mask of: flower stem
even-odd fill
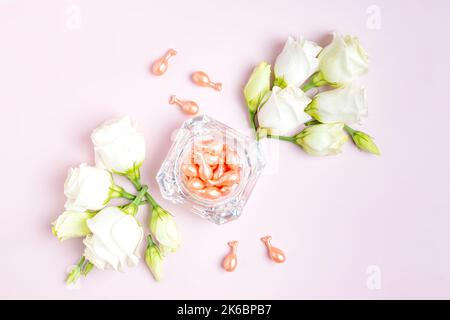
[[[158,204],[154,198],[153,198],[149,192],[147,192],[145,196],[146,196],[147,201],[151,204],[152,208],[154,208],[158,206]]]
[[[144,185],[141,189],[138,194],[135,198],[131,204],[137,206],[139,206],[141,202],[143,197],[146,195],[148,188],[148,186]]]
[[[130,178],[130,180],[136,189],[136,190],[140,190],[142,187],[142,183],[141,185],[140,179],[135,180],[131,180]]]
[[[85,261],[85,257],[83,256],[82,256],[77,264],[77,266],[81,268],[83,265]]]
[[[305,85],[301,87],[302,91],[306,92],[311,89],[316,87],[316,85],[311,81],[305,84]]]
[[[344,124],[344,128],[347,133],[351,136],[353,136],[356,130],[353,129],[347,125]]]
[[[137,190],[140,190],[142,187],[142,185],[140,181],[140,165],[138,165],[134,164],[132,169],[131,169],[127,172],[126,177],[130,180]]]
[[[122,208],[122,211],[127,214],[134,216],[137,214],[139,207],[139,206],[143,198],[147,192],[148,186],[144,185],[141,189],[138,194],[132,202]]]
[[[253,112],[249,110],[248,111],[250,124],[252,129],[256,132],[257,128],[256,126],[255,119],[256,112]]]
[[[311,77],[307,83],[300,88],[305,92],[313,88],[320,87],[329,84],[324,78],[322,73],[319,71],[314,74]]]
[[[126,191],[120,186],[113,184],[110,188],[110,196],[108,200],[114,198],[124,198],[130,200],[134,200],[136,196]]]
[[[318,120],[313,119],[304,123],[305,126],[309,126],[321,124]]]
[[[130,200],[134,200],[136,196],[124,190],[121,195],[123,199],[124,198]]]
[[[132,203],[133,202],[131,202],[121,205],[118,206],[119,209],[123,209]],[[137,205],[141,206],[142,205],[146,205],[148,203],[146,199],[144,199]]]
[[[284,136],[280,136],[269,134],[267,134],[267,138],[277,139],[279,140],[291,142],[295,142],[295,137]]]

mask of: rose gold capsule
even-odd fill
[[[225,163],[232,169],[236,169],[238,168],[240,163],[238,154],[234,151],[228,148],[227,147]]]
[[[240,177],[238,172],[234,171],[228,171],[223,174],[218,180],[208,180],[207,183],[212,186],[231,186],[235,184],[239,183]]]
[[[219,161],[219,156],[208,152],[198,150],[194,152],[194,162],[198,164],[201,164],[204,159],[205,163],[212,167],[214,167],[218,165]]]
[[[214,200],[220,198],[222,195],[219,189],[215,187],[207,187],[203,189],[204,192],[203,197],[207,199]]]
[[[215,140],[211,140],[213,141],[204,141],[199,147],[203,149],[201,150],[215,154],[221,154],[219,153],[223,152],[224,146],[222,142]]]
[[[199,159],[199,171],[198,169],[199,176],[201,179],[205,181],[211,179],[213,175],[213,171],[202,156],[201,156],[197,159]]]
[[[209,200],[213,200],[218,199],[221,195],[221,193],[219,189],[215,187],[205,187],[207,188],[196,190],[191,190],[200,196],[204,198]]]
[[[271,236],[264,236],[266,237],[262,237],[261,239],[265,244],[268,250],[269,257],[275,262],[278,263],[284,263],[286,259],[284,252],[280,249],[272,246],[271,242],[270,242],[272,238]]]
[[[194,164],[183,164],[181,167],[181,169],[185,176],[190,177],[197,177],[198,175],[198,170],[196,165]]]
[[[223,163],[219,163],[217,167],[214,171],[213,176],[213,180],[217,180],[224,174],[225,170],[225,165]]]
[[[180,100],[174,95],[170,97],[169,104],[175,104],[179,106],[185,113],[190,115],[194,115],[198,113],[199,109],[198,105],[194,101],[184,100]]]
[[[204,188],[205,186],[204,182],[201,179],[197,178],[192,178],[187,182],[187,186],[189,190],[199,190]]]
[[[236,184],[238,184],[240,180],[240,176],[238,172],[234,171],[228,171],[223,174],[218,181],[219,182],[218,184],[222,186],[230,186]]]
[[[168,60],[172,57],[178,53],[173,49],[169,49],[166,53],[165,55],[158,59],[152,64],[152,68],[151,69],[153,74],[159,76],[165,73],[168,67]]]
[[[207,165],[200,165],[199,170],[199,174],[200,178],[204,180],[204,181],[209,180],[212,178],[213,172],[211,168]]]
[[[219,164],[219,156],[215,154],[206,153],[204,154],[203,155],[205,160],[207,164],[211,166],[215,166]]]
[[[224,258],[223,263],[223,267],[227,272],[231,272],[235,270],[237,266],[237,247],[239,243],[238,241],[229,241],[228,244],[230,248],[230,253]]]
[[[216,83],[211,81],[209,77],[205,72],[201,71],[196,71],[198,72],[193,73],[192,78],[193,82],[198,85],[204,87],[210,87],[216,90],[217,91],[221,91],[222,87],[222,83]]]
[[[226,195],[230,194],[233,189],[231,186],[224,186],[220,188],[220,193],[221,191],[222,196],[226,196]]]

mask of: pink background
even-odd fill
[[[442,32],[449,29],[449,1],[230,1],[44,1],[0,0],[0,133],[2,138],[1,174],[0,298],[142,298],[149,299],[172,298],[450,298],[449,215],[449,107],[448,96],[449,46]],[[278,172],[262,176],[240,220],[218,227],[161,198],[154,177],[170,146],[170,135],[186,118],[179,110],[167,104],[170,93],[196,100],[204,112],[240,130],[246,130],[248,126],[241,90],[253,66],[263,59],[273,62],[288,35],[301,35],[324,44],[332,30],[359,36],[371,59],[371,71],[360,81],[368,87],[370,115],[363,123],[364,130],[375,136],[383,156],[377,157],[359,152],[349,143],[340,157],[312,158],[293,145],[281,144]],[[148,148],[143,174],[158,200],[175,214],[183,236],[183,246],[165,260],[165,281],[155,283],[143,263],[125,273],[93,271],[77,290],[68,290],[64,285],[65,269],[78,260],[83,248],[79,239],[60,243],[50,233],[50,224],[64,208],[63,183],[69,167],[94,160],[89,134],[103,120],[130,114],[145,134]],[[165,76],[158,78],[149,74],[149,65],[170,46],[179,51]],[[259,238],[268,233],[274,237],[274,244],[285,250],[289,259],[283,266],[271,263]],[[220,268],[221,259],[227,252],[226,241],[240,240],[238,269],[230,275]],[[213,79],[224,82],[223,92],[196,87],[190,82],[189,74],[203,68]],[[367,267],[377,265],[381,273],[381,288],[372,291],[367,286]],[[368,28],[366,8],[375,4],[381,11],[380,29]],[[81,10],[79,29],[71,25],[71,4]],[[143,208],[139,215],[144,222],[147,213]]]

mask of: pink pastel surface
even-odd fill
[[[450,216],[449,182],[450,178],[448,74],[450,47],[442,32],[449,29],[449,1],[296,1],[116,1],[58,0],[50,1],[0,0],[0,128],[2,151],[1,166],[0,298],[46,298],[79,299],[107,298],[146,299],[181,298],[186,299],[277,298],[450,298]],[[167,105],[170,94],[197,101],[203,112],[242,131],[249,129],[241,90],[253,66],[262,60],[273,62],[288,35],[302,35],[323,45],[332,31],[357,35],[370,55],[370,72],[360,80],[368,89],[370,115],[363,123],[363,130],[373,135],[382,152],[381,158],[362,153],[349,143],[340,156],[323,158],[310,157],[294,145],[282,143],[277,172],[262,176],[241,218],[237,221],[218,227],[162,199],[154,177],[170,146],[170,134],[187,118],[176,106]],[[68,290],[64,283],[66,267],[76,262],[83,250],[80,239],[60,243],[51,233],[50,224],[64,208],[63,185],[67,169],[82,162],[93,163],[93,152],[89,134],[102,121],[128,114],[135,120],[146,137],[147,155],[142,176],[163,206],[175,214],[183,236],[182,248],[164,261],[165,280],[159,283],[154,282],[144,263],[123,273],[93,271],[78,289]],[[171,46],[180,52],[171,62],[168,72],[162,77],[151,76],[148,66]],[[226,273],[219,267],[229,240],[239,240],[239,266],[234,273]],[[198,69],[207,71],[213,80],[223,82],[223,92],[193,86],[189,75]],[[259,237],[272,234],[274,244],[287,252],[287,262],[280,265],[271,262]],[[381,270],[381,288],[372,291],[366,284],[372,265]],[[374,11],[380,10],[380,28],[366,22]],[[139,216],[144,223],[148,212],[143,207]],[[79,29],[73,15],[78,9],[80,13]]]

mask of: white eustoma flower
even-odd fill
[[[341,84],[353,81],[355,78],[364,74],[368,71],[368,55],[360,45],[358,38],[351,36],[342,36],[335,34],[333,40],[329,45],[325,47],[319,55],[319,68],[322,74],[322,76],[328,83]]]
[[[164,251],[161,253],[165,254],[168,252],[175,252],[180,245],[181,241],[179,232],[175,222],[171,215],[165,210],[157,205],[152,211],[152,215],[150,219],[150,223],[149,227],[152,233],[160,245],[160,248]]]
[[[93,131],[91,138],[94,145],[96,166],[100,167],[116,173],[125,174],[131,170],[135,166],[139,167],[145,159],[145,141],[143,135],[137,132],[136,127],[128,116],[120,119],[107,121]]]
[[[334,155],[340,153],[342,145],[348,140],[348,136],[343,129],[345,125],[338,123],[336,124],[323,124],[313,125],[306,128],[297,135],[295,137],[296,143],[304,149],[308,153],[312,155],[319,156]]]
[[[283,49],[276,59],[274,67],[275,76],[278,82],[298,87],[302,84],[314,73],[318,70],[319,65],[319,61],[317,57],[322,48],[315,43],[301,38],[298,40],[290,36],[287,40]]]
[[[84,256],[99,269],[111,268],[115,270],[122,270],[126,266],[131,267],[136,266],[140,258],[139,251],[139,247],[143,237],[143,230],[138,221],[131,215],[126,215],[123,211],[116,207],[107,207],[98,213],[92,218],[87,220],[87,224],[92,234],[88,235],[83,241],[86,247],[84,252]]]
[[[304,112],[305,107],[311,102],[311,99],[299,88],[291,86],[281,89],[280,87],[274,86],[270,96],[266,102],[261,107],[257,114],[259,126],[265,128],[270,129],[280,135],[283,135],[291,132],[296,129],[305,122],[312,118]]]
[[[349,125],[355,123],[359,123],[362,117],[368,116],[368,109],[367,105],[366,92],[365,88],[355,85],[347,85],[334,90],[326,91],[317,94],[305,110],[309,115],[323,123],[327,123],[342,122]]]
[[[107,170],[89,166],[85,164],[81,164],[78,168],[73,168],[69,169],[68,175],[64,184],[64,192],[67,198],[65,205],[66,210],[82,212],[88,210],[98,210],[104,208],[111,196],[111,188],[113,185],[112,175]]]
[[[82,237],[89,235],[90,231],[87,225],[86,221],[91,218],[96,214],[88,212],[80,212],[66,211],[60,215],[57,220],[52,223],[52,232],[59,240],[63,241],[71,238]]]

